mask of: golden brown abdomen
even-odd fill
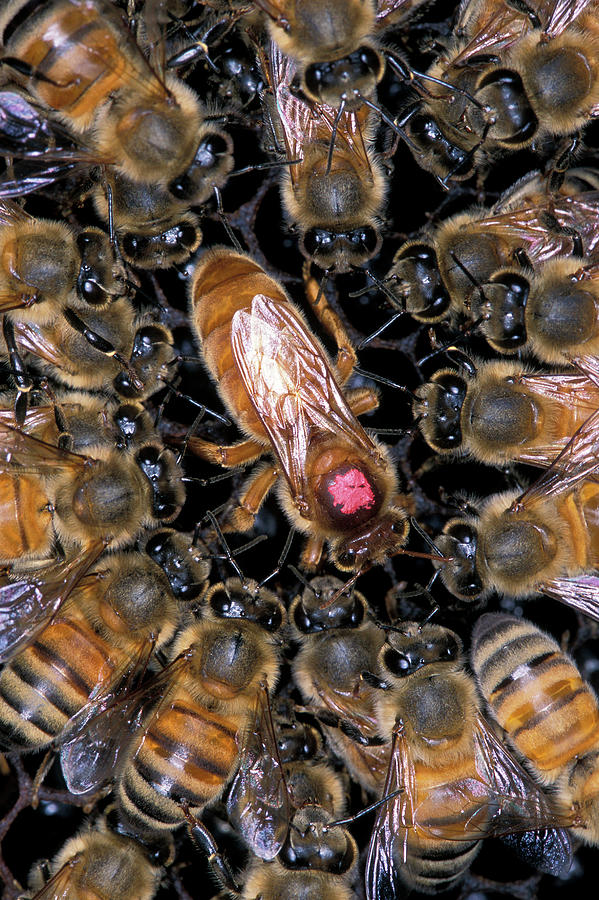
[[[234,720],[205,709],[184,692],[179,690],[158,713],[152,714],[131,748],[119,785],[119,802],[128,819],[142,829],[175,828],[185,820],[180,801],[185,800],[192,810],[198,812],[208,803],[219,797],[231,775],[238,757],[237,730]]]
[[[72,605],[68,615],[62,615],[53,623],[47,626],[34,642],[5,666],[0,675],[0,744],[11,749],[34,749],[44,746],[63,731],[69,719],[87,703],[93,690],[108,681],[119,661],[120,654],[94,632],[83,616]]]
[[[48,499],[41,487],[39,479],[20,475],[16,476],[5,473],[0,476],[0,562],[8,563],[27,555],[44,557],[49,549],[52,538],[52,517],[47,507]]]
[[[264,428],[249,399],[233,357],[231,345],[231,328],[233,316],[238,310],[250,308],[253,298],[260,293],[281,302],[287,302],[287,297],[275,280],[266,275],[257,263],[248,256],[220,248],[204,255],[195,272],[191,292],[191,318],[202,347],[204,359],[210,374],[217,384],[223,401],[232,415],[243,429],[265,445],[270,443]]]
[[[473,634],[472,663],[480,687],[496,718],[518,751],[532,763],[546,783],[553,783],[573,759],[597,743],[599,739],[599,711],[595,697],[572,662],[562,653],[558,644],[530,622],[501,614],[487,614],[479,620]]]
[[[135,56],[124,52],[122,45],[126,39],[126,32],[119,36],[118,21],[110,22],[113,17],[112,10],[99,3],[80,0],[76,2],[46,1],[23,13],[28,0],[16,0],[1,21],[2,38],[6,55],[17,57],[35,70],[29,86],[48,107],[68,115],[71,125],[78,130],[84,130],[90,126],[98,108],[109,99],[111,93],[121,88],[131,80],[138,81],[140,73],[133,71]]]

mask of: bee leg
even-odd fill
[[[237,507],[231,514],[226,530],[247,531],[252,527],[254,519],[266,497],[278,478],[278,471],[270,464],[258,468],[245,485]]]
[[[303,269],[303,276],[306,296],[314,313],[322,325],[335,341],[337,348],[337,358],[335,364],[339,381],[343,384],[348,380],[357,361],[356,353],[341,319],[329,304],[324,293],[324,280],[319,284],[310,273],[310,262],[305,262]]]
[[[20,427],[24,424],[27,412],[29,394],[33,386],[33,380],[24,363],[19,351],[12,321],[3,315],[2,320],[3,335],[9,356],[9,364],[11,373],[17,388],[17,394],[14,406],[15,421]]]
[[[192,815],[188,808],[184,807],[188,830],[190,836],[193,842],[201,851],[205,852],[208,858],[208,862],[220,884],[233,895],[240,896],[241,890],[234,877],[228,862],[218,849],[213,836],[202,822]]]
[[[363,387],[349,390],[345,392],[345,396],[353,413],[357,416],[377,409],[379,405],[379,399],[377,394],[373,389]]]
[[[248,439],[232,445],[221,445],[195,437],[191,437],[188,442],[188,447],[191,452],[205,460],[228,468],[232,468],[245,465],[258,459],[265,451],[264,446],[253,440]]]
[[[64,310],[64,315],[68,323],[87,340],[90,345],[103,354],[113,357],[127,373],[135,390],[140,391],[144,388],[144,384],[139,378],[137,374],[130,364],[116,349],[110,342],[96,332],[89,328],[73,309],[66,307]]]
[[[301,558],[301,566],[308,571],[315,571],[321,560],[324,548],[324,539],[313,535],[307,538]]]
[[[320,722],[326,726],[339,729],[345,735],[355,742],[363,746],[380,746],[387,743],[386,739],[376,736],[368,737],[355,725],[349,721],[338,716],[326,709],[314,709],[310,708],[310,713]]]

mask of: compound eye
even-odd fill
[[[91,305],[102,305],[106,303],[107,299],[106,291],[94,280],[89,278],[80,278],[78,282],[78,293],[81,299]]]
[[[150,246],[150,241],[146,238],[132,234],[126,234],[123,238],[121,244],[124,253],[129,259],[133,260],[143,256],[146,250]]]
[[[314,257],[323,252],[330,252],[331,248],[335,242],[336,237],[333,233],[320,229],[313,228],[306,232],[303,240],[303,244],[306,252],[309,256]]]
[[[376,252],[378,245],[378,235],[374,228],[368,226],[368,227],[351,232],[347,235],[351,243],[366,251],[371,257]]]
[[[227,155],[229,151],[229,147],[228,143],[223,136],[217,133],[213,133],[200,143],[194,162],[195,164],[204,168],[211,168],[215,166],[219,158]]]

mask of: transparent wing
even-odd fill
[[[0,421],[0,472],[8,472],[14,474],[33,472],[35,474],[56,474],[57,470],[73,469],[77,470],[92,462],[91,458],[58,447],[47,443],[19,429]]]
[[[310,443],[318,433],[334,433],[358,452],[377,455],[376,448],[351,411],[336,382],[323,350],[311,335],[298,315],[289,304],[277,302],[262,295],[253,298],[251,309],[238,310],[233,317],[231,338],[234,358],[248,394],[280,460],[295,500],[301,503],[307,494],[305,463]]]
[[[279,756],[276,735],[266,686],[261,686],[257,698],[253,721],[243,737],[239,767],[232,783],[227,802],[229,817],[251,850],[261,859],[270,860],[277,855],[286,838],[290,816],[288,792],[283,769]]]
[[[69,792],[76,794],[85,794],[99,789],[113,779],[120,759],[144,721],[149,707],[163,697],[171,681],[187,663],[188,656],[183,653],[140,688],[126,693],[120,690],[118,698],[108,698],[87,711],[90,715],[81,715],[81,719],[74,723],[71,736],[61,744],[61,766]]]
[[[572,578],[557,578],[547,582],[543,582],[540,589],[543,593],[592,618],[599,621],[599,575],[583,575]]]
[[[508,838],[508,842],[516,852],[541,871],[556,874],[562,873],[571,865],[572,850],[566,827],[572,822],[551,808],[549,800],[496,736],[480,714],[474,726],[473,738],[476,775],[440,785],[426,795],[426,817],[422,808],[416,808],[414,816],[418,829],[429,836],[447,840],[466,841],[494,836],[524,835]],[[455,814],[435,819],[429,814],[431,809],[464,811],[462,816]]]
[[[77,854],[66,862],[34,896],[31,900],[67,900],[72,893],[72,873],[74,868],[82,864],[83,858],[81,854]]]
[[[367,900],[394,900],[402,895],[397,866],[407,861],[407,845],[409,830],[414,824],[415,778],[414,767],[403,729],[399,728],[393,735],[389,767],[383,793],[383,798],[399,791],[398,795],[381,805],[377,814],[368,850],[365,875],[366,895]]]
[[[92,545],[77,557],[59,565],[46,567],[39,572],[21,580],[7,583],[0,587],[0,662],[4,663],[27,647],[47,625],[104,550],[104,544],[100,542]]]
[[[533,504],[538,501],[551,496],[557,496],[573,490],[583,481],[594,476],[599,468],[599,410],[596,410],[578,429],[551,465],[512,505],[512,510],[517,511],[525,506]]]

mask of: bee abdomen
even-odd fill
[[[501,614],[486,614],[479,620],[473,634],[472,664],[482,692],[497,719],[519,751],[546,777],[552,780],[558,777],[563,766],[595,744],[599,736],[599,712],[595,696],[571,661],[561,651],[558,643],[530,622]]]
[[[181,703],[175,703],[154,719],[144,734],[125,769],[120,785],[120,803],[129,819],[145,828],[174,828],[185,819],[180,804],[182,799],[193,809],[198,810],[219,796],[231,774],[238,755],[235,726],[200,708],[192,708]]]
[[[437,893],[451,888],[455,882],[459,880],[472,863],[480,848],[480,841],[451,841],[439,839],[421,838],[415,834],[411,834],[408,843],[406,865],[399,868],[402,878],[410,887],[425,893]]]
[[[7,747],[29,749],[43,746],[61,733],[69,719],[85,705],[98,681],[98,674],[106,664],[106,653],[76,623],[61,621],[47,628],[40,638],[7,665],[0,676],[0,741]],[[68,648],[71,663],[65,659],[61,648]]]

